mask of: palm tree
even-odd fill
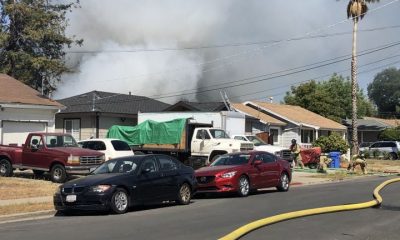
[[[352,48],[351,71],[352,98],[352,154],[358,154],[358,135],[357,126],[358,128],[357,119],[357,94],[358,90],[357,77],[357,53],[356,49],[358,24],[359,20],[362,20],[368,10],[367,3],[375,2],[379,2],[379,0],[350,0],[347,7],[347,14],[348,18],[352,18],[353,22],[353,31]]]

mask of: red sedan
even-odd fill
[[[223,155],[214,161],[210,166],[201,168],[196,170],[195,174],[198,184],[197,193],[226,192],[237,192],[241,196],[247,196],[251,190],[254,190],[262,188],[275,187],[280,191],[288,191],[291,178],[291,174],[290,163],[270,153],[261,151],[252,151],[250,152],[242,152]]]

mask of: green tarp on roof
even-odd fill
[[[186,123],[187,118],[183,118],[164,122],[158,122],[150,120],[145,121],[136,126],[122,126],[114,125],[109,129],[107,134],[107,138],[115,138],[126,141],[130,145],[153,144],[176,144],[180,143],[182,134]]]

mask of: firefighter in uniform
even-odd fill
[[[292,139],[292,145],[290,147],[291,152],[293,156],[294,166],[300,165],[298,166],[303,169],[304,167],[304,162],[303,164],[301,156],[300,154],[301,148],[299,144],[298,145],[295,139]]]
[[[364,157],[364,154],[361,154],[357,155],[353,155],[350,162],[348,167],[347,170],[351,170],[353,173],[355,168],[358,165],[360,165],[361,169],[363,173],[363,174],[367,174],[367,164]]]
[[[317,171],[322,173],[326,173],[327,171],[328,166],[332,161],[332,159],[327,155],[329,154],[321,154],[320,159],[319,157],[320,161],[318,165]]]

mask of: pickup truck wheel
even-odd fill
[[[7,159],[0,159],[0,176],[7,177],[11,177],[13,174],[13,169],[11,164],[9,160]]]
[[[57,164],[53,166],[50,173],[51,177],[51,180],[56,183],[61,183],[65,182],[67,177],[66,172],[64,166],[60,165],[61,164]]]
[[[110,203],[111,209],[114,213],[118,214],[122,214],[127,212],[128,211],[129,203],[129,197],[126,191],[127,190],[125,190],[121,188],[117,188],[113,194]]]
[[[178,203],[182,205],[186,205],[190,203],[192,195],[191,190],[191,189],[188,183],[183,183],[179,189],[178,196]]]

